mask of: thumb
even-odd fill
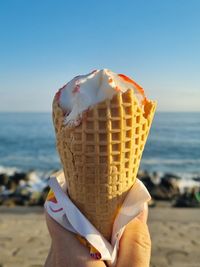
[[[147,222],[148,214],[148,204],[146,203],[145,202],[143,210],[137,217],[141,222],[146,223]]]
[[[123,235],[120,241],[118,261],[116,267],[149,267],[150,262],[151,246],[151,241],[147,224],[146,223],[148,211],[147,205],[144,210],[138,217],[134,219],[127,225]]]

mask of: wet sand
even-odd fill
[[[149,214],[149,226],[153,245],[152,250],[151,267],[200,267],[200,209],[181,209],[166,207],[157,207],[155,208],[151,208]],[[42,267],[48,252],[50,242],[45,222],[43,213],[41,208],[27,208],[21,207],[10,208],[0,207],[0,267]]]

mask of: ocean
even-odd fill
[[[51,117],[51,113],[0,113],[0,172],[12,170],[26,171],[31,170],[35,170],[39,172],[45,172],[61,168],[60,163],[55,146],[55,136]],[[179,174],[185,177],[192,177],[200,175],[200,113],[173,113],[157,112],[150,133],[143,155],[140,168],[151,172],[156,171],[162,173],[168,172],[172,173]]]

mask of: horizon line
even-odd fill
[[[159,110],[155,112],[158,113],[200,113],[200,110],[193,111],[189,110]],[[0,109],[0,113],[52,113],[52,111],[1,111]]]

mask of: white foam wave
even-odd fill
[[[19,172],[20,170],[16,167],[11,167],[1,166],[0,164],[0,174],[6,174],[10,176],[14,174],[15,172]]]
[[[175,165],[192,164],[200,164],[200,159],[164,159],[156,158],[152,158],[150,159],[142,159],[142,163],[144,164],[151,165],[159,164],[168,165]]]

